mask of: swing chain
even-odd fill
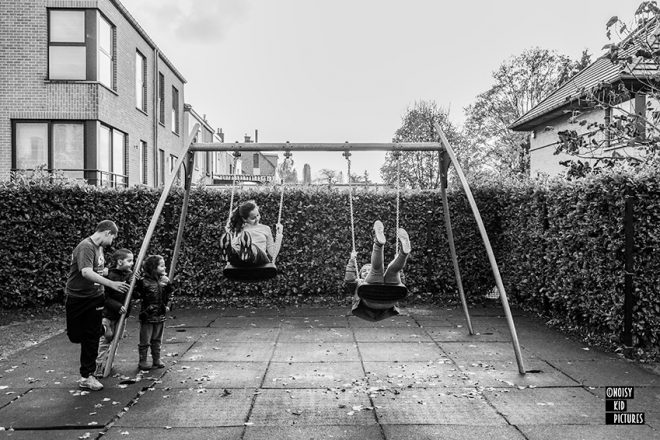
[[[284,191],[286,185],[284,175],[281,175],[281,190],[279,208],[278,219],[277,223],[281,223],[283,205]],[[291,161],[292,154],[290,150],[285,150],[284,155],[285,158],[282,169],[284,172],[287,168],[286,164]]]
[[[352,255],[357,255],[356,249],[355,238],[355,233],[354,214],[352,193],[351,174],[351,162],[350,158],[351,154],[349,150],[346,150],[342,155],[346,158],[347,162],[348,183],[349,197],[349,203],[350,219],[351,227],[352,249]],[[357,265],[357,258],[353,259],[355,265],[356,275],[359,271]]]
[[[238,151],[234,151],[233,154],[234,158],[233,162],[232,183],[232,189],[231,193],[230,202],[229,212],[225,227],[226,232],[229,233],[230,231],[230,225],[235,193],[236,183],[237,169],[237,165],[238,161],[242,154]]]
[[[400,163],[401,151],[395,150],[392,154],[393,158],[395,158],[397,167],[396,193],[396,222],[395,237],[397,237],[400,221]],[[398,238],[395,238],[395,251],[397,255],[399,252],[399,242]]]

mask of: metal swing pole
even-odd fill
[[[487,252],[488,257],[495,280],[497,286],[500,291],[500,296],[512,339],[512,342],[520,374],[525,374],[525,370],[520,347],[514,323],[506,294],[497,264],[484,224],[469,186],[466,178],[446,137],[439,124],[436,122],[435,127],[444,146],[446,153],[454,166],[466,194]]]
[[[445,152],[440,152],[439,157],[439,163],[441,178],[441,194],[447,237],[448,241],[460,298],[470,336],[475,334],[474,333],[465,294],[457,258],[456,250],[452,227],[446,190],[447,188],[448,170],[450,163],[449,158]]]
[[[159,200],[155,209],[143,241],[135,264],[136,272],[138,272],[145,258],[150,242],[152,236],[163,208],[172,186],[176,178],[176,174],[187,157],[193,139],[199,128],[199,124],[197,122],[190,133],[187,137],[183,153],[177,160],[172,170],[172,174],[168,179],[164,186]],[[109,376],[122,333],[117,332],[114,337],[109,350],[104,371],[103,377]],[[123,305],[127,311],[129,306],[136,283],[136,276],[133,276]],[[117,325],[117,329],[123,329],[125,324],[126,314],[122,314]]]

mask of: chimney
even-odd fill
[[[258,131],[259,130],[255,129],[254,136],[254,142],[257,143],[258,143]]]
[[[218,137],[219,137],[221,142],[224,143],[224,134],[222,130],[222,128],[217,128],[217,133],[216,133]]]
[[[246,143],[250,143],[251,141],[251,139],[249,135],[245,134],[244,137],[244,142]]]

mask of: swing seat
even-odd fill
[[[223,274],[225,278],[236,281],[255,282],[263,281],[275,278],[277,275],[277,269],[274,263],[269,263],[262,265],[254,265],[238,266],[227,263],[223,271]]]
[[[357,288],[357,295],[361,298],[373,302],[389,302],[402,300],[406,298],[408,294],[408,288],[403,284],[373,284],[362,282]]]

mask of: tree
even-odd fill
[[[338,179],[340,174],[338,171],[330,169],[324,169],[326,168],[319,170],[320,178],[321,180],[326,181],[328,185],[332,185],[338,182]]]
[[[612,42],[603,46],[607,53],[603,56],[621,69],[621,79],[612,83],[602,83],[592,89],[583,91],[580,110],[573,111],[568,122],[577,128],[557,131],[559,143],[554,154],[566,153],[575,158],[559,162],[568,168],[567,173],[568,178],[580,177],[619,165],[635,167],[660,165],[660,128],[658,124],[660,120],[660,86],[655,72],[660,64],[660,52],[657,47],[660,42],[660,10],[655,1],[643,1],[634,13],[634,24],[627,24],[616,15],[606,22],[606,37]],[[593,117],[594,112],[606,115],[598,119]],[[636,105],[637,98],[641,98],[642,105]]]
[[[492,75],[495,82],[491,88],[477,96],[475,103],[465,109],[466,114],[465,133],[470,138],[471,149],[480,161],[489,165],[489,169],[500,175],[529,175],[529,134],[513,132],[508,127],[581,69],[590,63],[590,56],[586,50],[579,61],[573,61],[568,57],[546,49],[532,48],[503,62]]]
[[[459,129],[454,126],[448,118],[448,112],[440,107],[433,101],[419,101],[407,109],[402,119],[402,125],[395,133],[392,142],[438,142],[438,135],[435,130],[435,122],[439,123],[444,132],[459,158],[463,155],[465,142]],[[417,189],[435,189],[440,188],[439,161],[437,152],[419,151],[405,151],[400,153],[400,180],[402,186]],[[395,185],[397,181],[397,161],[394,152],[388,152],[385,159],[385,163],[380,170],[381,176],[385,183]]]

